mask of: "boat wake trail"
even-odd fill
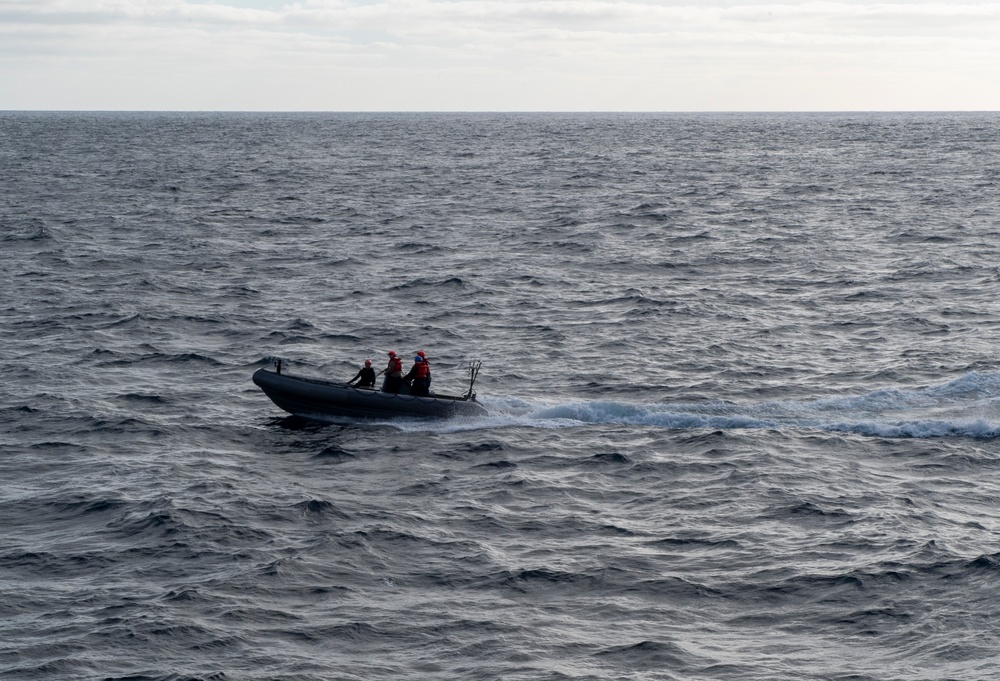
[[[711,402],[646,404],[598,400],[563,402],[524,401],[519,399],[487,398],[482,401],[490,416],[439,422],[433,428],[454,431],[502,427],[566,428],[594,424],[624,424],[679,429],[807,429],[891,438],[924,438],[947,437],[1000,438],[1000,372],[987,373],[971,372],[946,384],[913,390],[886,389],[855,396],[845,396],[806,400],[766,401],[755,403]],[[400,424],[404,429],[419,428],[418,423]]]

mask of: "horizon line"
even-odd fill
[[[0,113],[141,113],[258,114],[602,114],[780,114],[955,114],[960,113],[977,114],[1000,113],[1000,109],[789,109],[719,109],[665,110],[539,109],[509,110],[463,109],[174,109],[104,109],[100,108],[58,109],[0,108]]]

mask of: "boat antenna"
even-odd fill
[[[476,395],[474,391],[474,384],[479,374],[482,362],[478,360],[474,360],[469,363],[469,372],[470,380],[469,389],[464,398],[466,400],[475,401]]]

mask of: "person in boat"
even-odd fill
[[[427,376],[427,385],[429,391],[432,379],[431,370],[431,366],[426,354],[424,350],[419,350],[416,354],[422,358],[423,362],[426,366]]]
[[[366,359],[363,367],[354,378],[350,379],[346,384],[351,385],[355,382],[353,381],[358,381],[357,386],[359,388],[374,388],[376,377],[376,373],[372,366],[372,362],[370,359]]]
[[[388,351],[389,360],[387,367],[380,373],[385,375],[385,379],[382,386],[382,391],[390,393],[399,393],[403,383],[403,372],[402,359],[397,355],[395,351]]]
[[[403,379],[404,382],[409,382],[411,386],[410,390],[410,394],[418,396],[428,396],[429,392],[429,366],[420,355],[414,356],[414,365],[408,373]]]

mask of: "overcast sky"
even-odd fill
[[[613,111],[1000,110],[1000,2],[865,1],[643,0],[151,0],[0,0],[0,109],[438,111]]]

